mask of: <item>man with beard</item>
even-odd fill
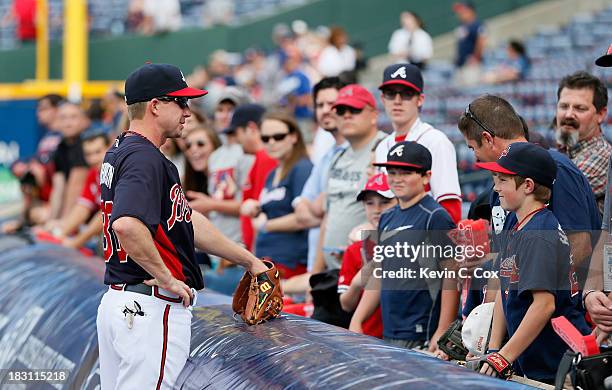
[[[556,113],[556,129],[555,133],[559,151],[566,154],[583,173],[587,178],[596,198],[599,212],[603,214],[608,161],[612,152],[612,147],[603,136],[600,124],[606,119],[608,98],[606,86],[600,79],[584,71],[580,71],[563,78],[559,85],[557,94],[558,98]]]

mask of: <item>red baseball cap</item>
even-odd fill
[[[359,193],[357,197],[357,201],[362,201],[365,197],[368,192],[374,192],[385,198],[390,199],[396,198],[390,189],[388,184],[387,177],[384,173],[380,173],[371,177],[367,182],[363,190]]]
[[[338,96],[333,108],[340,106],[347,106],[352,107],[358,109],[363,109],[367,104],[374,108],[376,107],[376,102],[373,95],[365,88],[360,85],[356,84],[351,84],[346,86],[339,91]]]

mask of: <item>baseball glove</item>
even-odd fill
[[[468,352],[467,348],[463,345],[462,338],[462,323],[459,319],[452,323],[444,334],[438,339],[438,348],[448,355],[451,360],[465,361]]]
[[[268,265],[269,270],[253,276],[249,271],[246,271],[239,283],[237,288],[234,294],[232,306],[234,312],[240,315],[244,322],[250,325],[254,325],[259,324],[273,318],[279,317],[283,307],[282,295],[279,272],[273,263],[268,259],[263,259],[264,264]]]

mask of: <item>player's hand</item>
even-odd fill
[[[263,272],[265,272],[269,270],[268,266],[266,266],[262,260],[258,259],[256,260],[258,261],[254,261],[251,266],[249,270],[249,272],[253,275],[257,275]]]
[[[436,348],[436,349],[434,352],[434,356],[442,360],[448,361],[450,360],[448,355],[444,352],[438,348]]]
[[[4,233],[5,234],[12,234],[16,232],[23,226],[23,222],[22,222],[18,220],[12,220],[6,222],[0,226],[0,232]]]
[[[595,327],[595,328],[592,333],[596,338],[596,341],[598,345],[605,345],[609,344],[608,340],[610,336],[610,334],[606,332],[605,332],[598,327]]]
[[[438,341],[441,336],[444,332],[442,332],[436,331],[432,337],[429,342],[428,351],[434,353],[438,350]]]
[[[242,203],[240,207],[240,214],[251,218],[255,218],[261,211],[260,205],[258,200],[253,199],[247,199]]]
[[[587,295],[585,302],[585,306],[590,315],[591,318],[596,325],[603,331],[607,333],[612,333],[612,300],[600,291],[595,291]]]
[[[191,305],[193,298],[191,290],[185,283],[173,277],[171,277],[168,282],[162,284],[156,279],[152,279],[144,281],[145,284],[151,286],[157,286],[161,288],[177,295],[181,297],[183,301],[183,306],[187,307]]]

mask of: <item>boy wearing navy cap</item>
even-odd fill
[[[517,217],[516,221],[508,220],[507,233],[496,262],[500,286],[495,302],[494,316],[488,353],[483,359],[483,365],[480,372],[488,375],[508,378],[513,368],[517,374],[546,383],[554,383],[557,368],[568,345],[554,332],[550,322],[551,317],[564,316],[586,335],[590,332],[583,315],[576,307],[575,299],[579,296],[579,290],[570,255],[569,242],[556,217],[545,205],[550,199],[557,170],[557,165],[549,153],[539,146],[525,142],[518,142],[509,145],[497,162],[477,163],[479,167],[494,172],[494,189],[499,195],[502,208],[515,213]],[[502,346],[507,331],[510,340]]]
[[[392,280],[384,278],[369,278],[372,282],[365,292],[353,316],[350,329],[357,330],[364,319],[369,317],[380,301],[383,323],[383,338],[390,343],[408,348],[428,347],[431,352],[437,351],[437,341],[457,315],[458,295],[456,288],[441,289],[440,280],[428,280],[410,277]],[[378,228],[379,246],[391,247],[408,242],[420,244],[431,239],[435,231],[445,233],[456,226],[447,211],[426,192],[426,187],[429,183],[431,175],[432,157],[428,149],[421,144],[404,141],[392,147],[386,157],[386,161],[373,164],[386,168],[390,187],[400,203],[382,214]],[[411,262],[397,256],[385,256],[382,262],[382,270],[389,270],[397,266],[418,270],[422,260]],[[430,269],[440,269],[436,262]]]

